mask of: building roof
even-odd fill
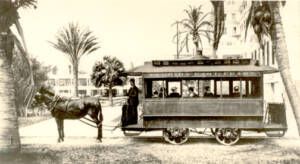
[[[258,66],[255,61],[248,59],[203,59],[201,60],[169,60],[159,61],[145,62],[145,64],[141,66],[138,66],[126,72],[130,75],[156,74],[171,73],[193,73],[226,72],[253,72],[270,73],[274,73],[279,71],[277,69],[269,66]],[[240,64],[233,63],[234,60],[242,61]],[[226,65],[224,61],[228,61],[231,63]],[[202,62],[202,64],[197,64],[197,62]],[[180,63],[188,63],[185,65]],[[249,63],[245,62],[249,60]],[[195,62],[191,64],[190,62]]]

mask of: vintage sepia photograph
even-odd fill
[[[300,0],[147,0],[0,0],[0,164],[104,164],[108,163],[135,164],[221,164],[225,163],[246,164],[291,164],[300,163],[300,73],[300,20]]]

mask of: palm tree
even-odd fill
[[[115,57],[105,56],[103,58],[103,62],[100,61],[96,62],[93,68],[93,72],[91,76],[92,83],[97,87],[101,87],[103,85],[109,88],[109,98],[111,105],[113,105],[112,98],[112,88],[117,85],[122,85],[126,80],[127,75],[125,73],[125,69],[123,63]]]
[[[282,23],[280,12],[280,8],[281,2],[279,1],[265,1],[261,2],[257,1],[253,1],[251,6],[249,15],[247,21],[247,27],[251,23],[255,33],[258,38],[261,46],[262,44],[263,37],[270,37],[272,41],[272,48],[276,58],[282,80],[285,87],[286,92],[291,104],[293,111],[297,124],[299,135],[300,137],[300,105],[299,96],[295,86],[292,79],[290,71],[288,53],[285,36]]]
[[[201,4],[199,7],[195,7],[189,6],[189,9],[185,9],[184,12],[187,14],[188,18],[186,18],[180,21],[177,21],[173,24],[178,24],[182,26],[183,30],[176,33],[174,37],[178,37],[181,35],[185,35],[184,39],[181,41],[181,45],[180,52],[184,46],[185,48],[186,46],[187,51],[189,51],[189,47],[188,44],[191,40],[195,46],[197,54],[202,55],[203,46],[202,43],[202,39],[200,38],[204,37],[207,38],[210,43],[210,39],[211,41],[210,35],[213,31],[208,30],[213,26],[210,22],[205,20],[205,18],[212,13],[208,13],[204,14],[201,10]],[[201,48],[200,50],[200,46],[201,44]]]
[[[36,0],[1,0],[0,3],[0,78],[0,102],[1,106],[0,111],[0,134],[1,138],[0,147],[0,151],[20,151],[20,138],[18,128],[17,112],[16,109],[15,100],[13,79],[11,66],[13,57],[13,49],[15,45],[19,49],[21,53],[18,53],[25,59],[25,61],[29,66],[31,72],[29,57],[26,46],[22,28],[19,22],[18,8],[25,8],[34,7],[35,9]],[[33,95],[33,90],[34,86],[32,73],[30,73],[28,80],[30,91],[27,95],[28,101],[28,105],[32,99]],[[14,24],[17,29],[18,33],[22,40],[22,44],[17,38],[16,35],[12,33],[11,28]]]
[[[219,45],[219,42],[224,31],[225,22],[224,5],[224,1],[221,1],[211,0],[212,6],[213,4],[214,12],[214,32],[213,49],[213,56],[216,57],[216,53]]]
[[[97,38],[93,36],[92,32],[88,29],[82,29],[78,24],[70,23],[69,23],[68,27],[66,27],[59,31],[56,37],[56,42],[50,42],[51,45],[56,49],[66,54],[70,61],[73,67],[73,75],[74,85],[73,96],[77,97],[78,95],[78,69],[80,60],[82,56],[89,54],[97,50],[99,47],[98,48]]]

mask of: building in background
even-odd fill
[[[57,66],[53,68],[52,69],[49,74],[49,76],[48,85],[52,87],[56,95],[58,95],[66,97],[71,97],[72,95],[72,91],[74,87],[73,84],[74,84],[72,70],[72,66],[68,64],[68,67],[64,67],[60,66],[59,69]],[[94,96],[108,97],[108,89],[105,87],[101,86],[100,88],[96,88],[92,83],[91,81],[91,77],[89,73],[83,71],[79,71],[78,78],[78,93],[79,97]],[[123,86],[117,86],[113,88],[113,96],[124,96],[128,93],[127,92],[130,87],[128,80]],[[140,81],[137,77],[136,79],[137,85],[140,85]]]

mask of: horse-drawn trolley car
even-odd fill
[[[225,145],[232,145],[238,142],[241,136],[241,132],[248,130],[260,132],[264,132],[269,136],[283,136],[287,129],[287,125],[285,115],[285,108],[283,103],[269,103],[264,98],[264,75],[278,72],[278,70],[272,67],[259,65],[257,61],[250,59],[194,59],[190,60],[155,60],[151,62],[147,62],[143,65],[132,69],[127,73],[131,76],[140,76],[142,80],[142,85],[139,89],[141,90],[140,96],[141,118],[136,125],[130,125],[122,127],[124,133],[131,131],[144,131],[161,130],[164,139],[173,144],[181,144],[187,141],[191,129],[200,128],[210,129],[210,134],[214,135],[218,142]]]

